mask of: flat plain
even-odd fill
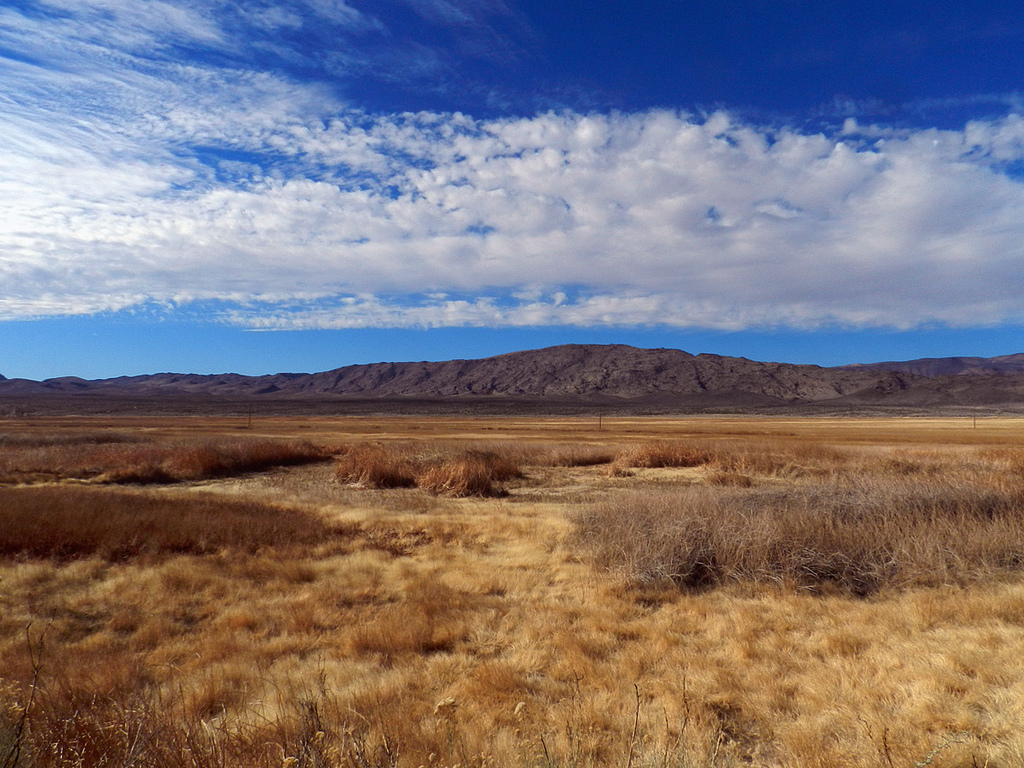
[[[139,416],[9,418],[0,422],[0,766],[825,766],[1021,766],[1024,754],[1024,418],[538,417],[153,417]]]

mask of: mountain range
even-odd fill
[[[989,358],[973,357],[923,358],[907,361],[880,362],[864,366],[845,366],[849,368],[858,368],[867,367],[874,370],[898,371],[931,378],[932,377],[958,375],[977,375],[1024,374],[1024,353],[1013,354]]]
[[[992,358],[958,357],[835,367],[764,362],[709,354],[694,355],[677,349],[643,349],[621,345],[566,345],[509,353],[481,359],[353,365],[318,373],[282,373],[262,376],[177,374],[167,373],[96,380],[65,377],[37,381],[0,378],[0,399],[85,395],[110,398],[218,397],[267,400],[324,398],[445,401],[451,403],[493,400],[562,403],[629,404],[681,410],[758,409],[799,406],[850,408],[892,406],[916,409],[989,406],[1024,409],[1024,353]]]

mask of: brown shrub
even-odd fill
[[[236,717],[226,713],[215,691],[210,707],[195,706],[204,702],[191,699],[181,690],[167,697],[145,687],[135,691],[82,691],[60,682],[44,681],[34,693],[24,729],[11,735],[15,742],[8,746],[0,729],[0,765],[4,768],[102,768],[106,766],[138,766],[146,768],[224,768],[235,765],[250,768],[325,768],[331,766],[370,768],[397,768],[403,748],[401,739],[371,732],[369,720],[321,693],[287,689],[270,696],[277,700],[271,717]],[[10,705],[1,690],[0,707]],[[238,692],[226,690],[227,698],[237,698]],[[405,721],[405,733],[417,730]],[[23,701],[14,703],[14,709],[26,707]],[[415,765],[428,760],[425,753]]]
[[[194,754],[198,765],[213,765],[211,758],[217,753],[216,739],[210,729],[203,729],[198,720],[178,725],[157,704],[142,697],[83,696],[58,689],[54,691],[45,690],[33,713],[29,743],[32,757],[31,765],[56,767],[67,765],[97,766],[104,765],[187,765]]]
[[[616,459],[616,463],[629,468],[684,468],[700,466],[708,463],[715,458],[715,452],[707,447],[687,442],[675,442],[663,441],[635,445],[621,452]]]
[[[469,450],[465,453],[465,458],[483,463],[487,467],[492,480],[496,482],[503,482],[523,477],[523,473],[518,464],[512,457],[503,454],[490,451]]]
[[[311,768],[332,765],[395,768],[395,750],[376,755],[364,742],[351,736],[347,727],[336,716],[326,723],[320,711],[325,705],[311,696],[298,696],[282,702],[278,716],[252,723],[225,717],[221,697],[238,698],[238,691],[217,692],[214,687],[210,705],[204,709],[202,700],[183,701],[184,695],[169,699],[149,692],[88,694],[60,685],[46,685],[38,692],[20,748],[20,760],[0,762],[1,766],[47,768],[119,766],[144,766],[148,768],[223,768],[227,766],[250,766],[254,768],[278,768],[282,765]]]
[[[499,493],[495,486],[495,482],[501,482],[523,476],[518,466],[512,459],[489,452],[469,451],[464,454],[428,464],[417,476],[417,485],[436,494],[459,497],[476,496],[491,496]]]
[[[361,484],[376,488],[401,488],[416,486],[416,467],[407,452],[394,446],[371,445],[349,446],[337,457],[335,467],[335,476],[341,482]]]
[[[247,440],[243,441],[214,441],[196,444],[175,444],[163,450],[143,454],[134,463],[129,456],[126,466],[113,470],[111,479],[121,482],[145,482],[150,475],[165,475],[173,480],[196,480],[255,472],[278,466],[291,466],[325,460],[329,455],[325,449],[305,441],[282,442],[267,440]]]
[[[516,461],[508,455],[491,451],[467,450],[455,455],[414,456],[409,449],[393,446],[368,445],[350,447],[337,458],[335,473],[337,479],[343,482],[357,483],[377,488],[419,487],[436,494],[456,497],[497,495],[495,484],[520,477],[522,473]]]

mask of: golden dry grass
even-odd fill
[[[254,555],[283,548],[308,550],[329,540],[334,532],[321,517],[304,510],[275,507],[251,500],[228,500],[203,497],[176,499],[138,493],[102,491],[88,487],[53,486],[0,488],[3,530],[0,534],[0,556],[62,561],[95,556],[114,563],[146,555],[187,554],[200,555],[239,551]]]
[[[1024,579],[1017,569],[1024,450],[1020,423],[833,422],[720,419],[583,420],[362,419],[262,424],[250,439],[288,442],[300,436],[338,456],[381,449],[383,468],[407,460],[420,469],[480,456],[505,496],[438,496],[423,487],[388,487],[315,463],[143,488],[77,487],[43,472],[38,487],[0,489],[0,538],[23,541],[0,557],[0,765],[6,766],[692,766],[1020,766],[1024,762]],[[679,547],[693,529],[673,518],[684,503],[717,536],[719,577],[694,584],[615,558],[615,548]],[[67,435],[138,432],[146,445],[232,440],[230,422],[77,422],[39,425],[55,450]],[[876,572],[868,590],[841,578],[807,553],[833,553],[904,551],[926,558],[902,570]],[[702,462],[633,462],[653,445],[668,455],[698,451]],[[20,422],[18,440],[0,443],[0,456],[27,450],[33,431]]]
[[[631,579],[646,583],[663,579],[689,588],[704,588],[734,581],[774,583],[810,590],[836,588],[860,595],[897,587],[960,584],[1020,571],[1024,564],[1024,486],[1010,490],[971,486],[963,481],[951,483],[940,478],[871,480],[847,480],[806,483],[800,487],[724,488],[701,486],[672,490],[644,490],[620,494],[577,512],[581,544],[592,552],[601,565],[624,572]],[[737,485],[716,474],[708,478],[712,486]]]
[[[446,450],[436,447],[427,455],[417,454],[411,446],[371,444],[341,447],[335,466],[335,477],[340,481],[379,489],[419,487],[439,495],[457,497],[502,495],[503,491],[497,483],[521,477],[522,473],[515,459],[507,453],[479,448],[472,449]]]

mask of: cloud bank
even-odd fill
[[[827,326],[908,328],[931,324],[966,326],[1024,321],[1024,183],[1024,118],[1015,113],[949,130],[847,124],[827,133],[751,123],[725,112],[698,115],[681,111],[587,114],[566,111],[485,121],[454,113],[368,114],[353,108],[320,81],[296,78],[271,67],[245,66],[236,28],[278,30],[314,22],[357,34],[376,34],[381,22],[342,3],[310,2],[248,7],[246,14],[218,12],[218,4],[99,2],[46,1],[25,12],[0,8],[12,55],[0,60],[0,200],[0,320],[158,308],[170,314],[200,307],[225,322],[261,329],[444,326],[657,325],[724,329]],[[425,14],[457,14],[464,3],[417,2]]]

